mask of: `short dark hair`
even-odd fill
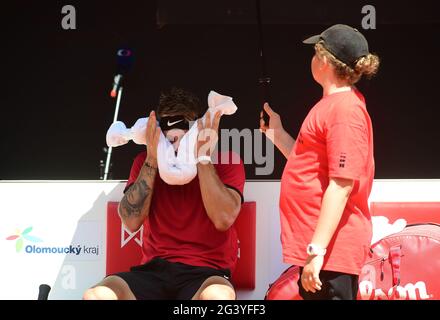
[[[199,117],[202,111],[202,106],[199,98],[194,94],[188,91],[181,88],[174,87],[169,90],[161,93],[157,110],[157,115],[160,117],[165,116],[171,116],[180,115],[184,116],[186,120],[190,121],[194,120]]]

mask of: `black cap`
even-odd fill
[[[358,30],[347,25],[340,24],[336,24],[323,31],[320,35],[316,35],[306,39],[302,43],[309,44],[315,44],[322,40],[324,43],[324,47],[338,59],[353,68],[355,65],[358,59],[369,54],[368,43],[366,39]]]

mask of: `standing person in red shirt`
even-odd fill
[[[144,224],[142,265],[132,267],[130,271],[108,276],[100,283],[85,292],[83,299],[235,299],[235,293],[230,277],[236,263],[238,250],[237,237],[233,224],[240,211],[243,200],[242,194],[245,180],[244,167],[240,158],[230,159],[238,155],[229,153],[229,163],[219,163],[223,156],[211,154],[217,142],[211,135],[209,139],[204,139],[200,133],[207,129],[217,133],[220,119],[218,112],[212,120],[208,111],[204,125],[198,119],[199,135],[196,145],[197,175],[190,183],[182,185],[168,185],[158,176],[157,147],[161,128],[177,150],[182,134],[189,130],[189,122],[196,119],[201,114],[202,108],[199,99],[191,93],[181,89],[174,88],[169,92],[161,95],[157,113],[160,118],[160,128],[156,127],[156,115],[154,111],[150,113],[146,131],[147,151],[139,154],[134,160],[124,194],[119,206],[119,214],[126,227],[133,232],[137,230]],[[215,165],[208,159],[218,157]]]
[[[363,96],[353,85],[364,75],[371,76],[377,72],[379,61],[377,56],[369,53],[367,40],[358,30],[346,25],[334,25],[319,35],[306,39],[303,43],[314,44],[315,52],[311,62],[312,77],[323,87],[323,97],[310,111],[303,123],[296,141],[283,129],[280,117],[266,103],[264,107],[270,118],[269,127],[260,119],[260,128],[274,143],[288,160],[281,179],[280,206],[283,257],[285,262],[300,266],[299,293],[305,299],[356,299],[358,284],[358,276],[366,259],[372,235],[371,219],[368,206],[368,200],[374,176],[373,139],[372,125]]]

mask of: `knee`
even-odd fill
[[[213,284],[214,285],[210,285],[201,292],[199,299],[204,300],[235,300],[236,295],[234,289],[229,286],[225,285]]]
[[[114,291],[113,292],[110,288],[103,286],[96,286],[98,287],[91,288],[86,291],[85,292],[83,296],[84,301],[85,300],[117,300],[117,296]]]

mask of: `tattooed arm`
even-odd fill
[[[136,181],[128,190],[120,202],[118,211],[122,221],[127,228],[132,232],[138,230],[141,226],[149,213],[154,185],[155,178],[157,173],[157,164],[154,164],[155,161],[151,159],[148,156],[144,163]]]
[[[119,204],[118,211],[122,221],[127,228],[132,232],[138,230],[142,225],[149,213],[152,197],[155,179],[157,172],[157,146],[160,134],[160,128],[157,129],[155,113],[151,111],[146,131],[147,151],[147,156],[145,161],[134,184],[127,191]]]

